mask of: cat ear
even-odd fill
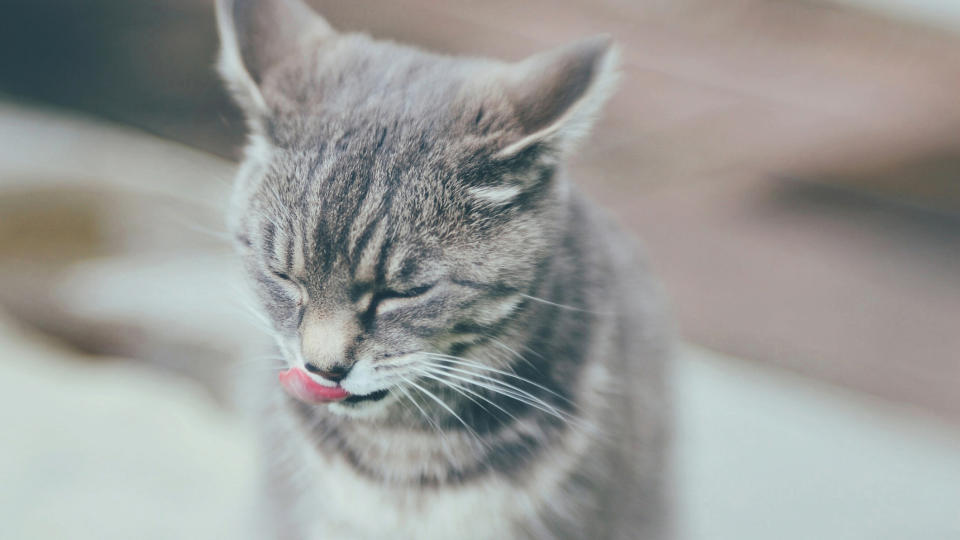
[[[520,138],[507,145],[496,156],[504,158],[514,155],[534,144],[545,143],[562,153],[568,150],[580,139],[586,135],[607,99],[614,89],[617,79],[618,52],[609,36],[596,36],[536,55],[509,66],[503,80],[506,97],[512,105],[521,128]]]
[[[271,67],[297,51],[306,40],[331,36],[336,33],[331,26],[301,0],[216,0],[217,24],[221,42],[219,65],[220,72],[239,104],[250,114],[256,115],[267,112],[267,105],[261,92],[261,86],[265,74]]]

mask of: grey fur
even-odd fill
[[[455,529],[459,538],[664,538],[670,535],[667,446],[670,408],[664,385],[669,342],[661,296],[625,235],[580,195],[564,175],[562,160],[586,131],[613,84],[615,55],[606,37],[587,40],[515,64],[438,55],[357,34],[338,34],[297,0],[219,0],[223,76],[248,115],[252,140],[237,179],[229,222],[285,364],[348,372],[341,384],[357,396],[389,389],[388,397],[380,401],[311,406],[283,396],[269,373],[251,371],[257,390],[248,393],[261,412],[268,469],[264,508],[273,518],[268,530],[280,537],[375,538],[443,538]]]

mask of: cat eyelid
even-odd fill
[[[401,291],[397,290],[389,289],[382,290],[371,296],[367,309],[367,313],[381,313],[392,310],[404,304],[404,300],[412,300],[423,296],[432,290],[439,282],[431,283],[407,289]]]
[[[267,267],[267,272],[273,276],[277,280],[282,283],[296,288],[301,297],[305,294],[302,284],[295,278],[284,272],[275,270]]]
[[[424,295],[435,287],[440,282],[435,282],[426,284],[400,291],[401,290],[387,289],[375,295],[376,299],[403,298],[413,298]]]
[[[294,278],[284,272],[275,270],[268,267],[267,272],[271,274],[276,279],[282,283],[284,287],[296,289],[296,297],[297,305],[301,306],[306,303],[307,295],[306,290],[303,285]],[[300,316],[302,317],[302,312]]]
[[[270,273],[275,277],[285,281],[294,281],[289,275],[283,272],[281,272],[273,270],[269,270]]]
[[[265,265],[265,270],[273,277],[279,280],[294,283],[296,283],[296,279],[284,271],[282,270],[278,270],[270,266]]]

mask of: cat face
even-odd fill
[[[248,179],[257,187],[241,203],[237,230],[248,274],[289,365],[304,368],[328,380],[338,380],[337,371],[346,376],[339,383],[352,394],[369,395],[413,375],[400,368],[424,353],[448,354],[489,334],[496,335],[523,300],[521,294],[535,278],[549,242],[554,194],[549,188],[527,200],[497,206],[475,201],[457,175],[461,168],[430,164],[426,154],[406,155],[402,144],[393,158],[386,142],[371,163],[356,152],[296,153],[272,148],[270,165],[260,168],[262,177]],[[328,174],[311,176],[296,173],[311,168]],[[313,161],[330,162],[327,168]]]
[[[440,56],[358,35],[340,35],[298,1],[222,1],[217,6],[223,47],[220,68],[247,115],[252,139],[237,179],[230,220],[250,281],[288,366],[308,374],[306,383],[340,388],[350,395],[329,405],[339,413],[370,414],[387,406],[406,385],[427,384],[431,366],[505,333],[529,300],[527,294],[549,269],[551,246],[557,242],[567,186],[557,178],[558,163],[573,140],[584,132],[605,95],[612,59],[606,39],[589,40],[515,64]]]

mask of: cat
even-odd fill
[[[282,538],[504,539],[525,538],[655,539],[671,537],[669,360],[672,339],[663,296],[630,238],[579,192],[566,176],[563,162],[583,139],[617,81],[617,51],[608,37],[590,38],[513,63],[437,54],[356,33],[340,33],[300,0],[217,0],[221,76],[248,119],[249,143],[235,181],[228,220],[240,258],[282,365],[277,370],[250,368],[251,386],[242,396],[257,409],[265,473],[261,512],[270,519],[261,534]]]

